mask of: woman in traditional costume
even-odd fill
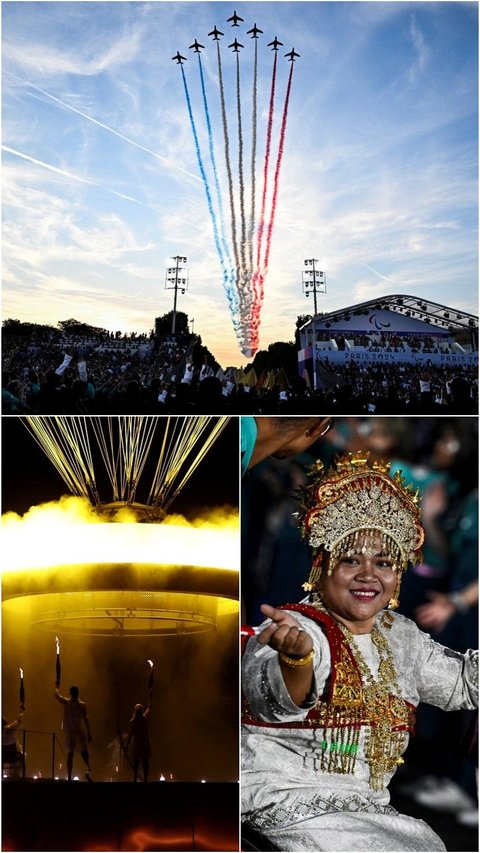
[[[292,851],[445,851],[442,841],[424,821],[398,813],[389,803],[388,785],[413,733],[416,706],[422,701],[447,710],[477,707],[478,657],[472,650],[463,655],[435,643],[410,620],[394,612],[398,604],[402,575],[408,564],[419,562],[424,538],[417,495],[405,484],[400,471],[390,478],[388,464],[372,460],[367,452],[342,456],[327,473],[320,462],[312,468],[310,481],[302,495],[298,520],[301,531],[315,552],[307,589],[310,595],[301,603],[274,608],[263,604],[261,609],[267,619],[247,642],[243,664],[242,807],[244,822],[267,837],[276,849]]]

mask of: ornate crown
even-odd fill
[[[421,524],[418,491],[411,485],[406,487],[401,471],[389,476],[390,464],[370,458],[370,453],[360,451],[335,458],[333,467],[325,471],[323,463],[319,461],[309,469],[309,483],[301,493],[299,511],[296,518],[303,535],[314,548],[320,548],[330,554],[330,566],[334,565],[342,551],[351,555],[359,550],[368,551],[366,535],[380,539],[382,549],[393,557],[395,568],[406,569],[408,563],[420,562],[422,558],[420,550],[424,540],[424,530]]]

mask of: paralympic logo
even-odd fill
[[[390,321],[385,322],[381,322],[381,321],[376,319],[378,315],[374,314],[369,317],[369,323],[375,325],[375,328],[380,331],[382,329],[390,327]]]

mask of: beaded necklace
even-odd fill
[[[405,716],[405,707],[400,690],[393,656],[387,639],[375,623],[372,629],[371,639],[378,652],[379,658],[378,677],[376,681],[356,643],[354,635],[343,623],[335,620],[348,643],[362,679],[363,689],[362,703],[366,718],[372,721],[373,725],[365,727],[365,758],[369,766],[370,774],[370,786],[377,792],[385,787],[384,776],[394,770],[396,766],[403,764],[401,754],[404,750],[405,730],[398,730],[399,719]],[[313,606],[319,610],[331,614],[318,597],[314,596]]]

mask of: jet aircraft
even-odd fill
[[[267,45],[271,46],[273,51],[278,51],[279,46],[283,46],[283,43],[278,40],[276,36],[275,36],[274,40]]]
[[[256,24],[255,22],[253,28],[246,32],[249,34],[253,33],[252,38],[258,38],[258,33],[263,33],[262,29],[257,28]]]
[[[239,53],[239,48],[243,48],[244,47],[241,43],[240,44],[236,38],[233,43],[227,46],[230,48],[231,46],[234,50],[232,51],[235,52]]]
[[[205,45],[200,44],[196,38],[193,44],[189,46],[189,49],[194,49],[194,52],[200,53],[200,49],[204,49]]]
[[[285,53],[285,57],[289,57],[289,60],[287,60],[293,62],[295,61],[295,57],[299,57],[301,55],[297,53],[296,53],[292,47],[292,50],[286,54]]]
[[[227,18],[227,22],[233,21],[232,27],[238,26],[237,27],[239,26],[238,21],[244,21],[244,19],[237,15],[236,11],[234,10],[233,16],[231,16],[228,20]]]
[[[187,61],[187,58],[183,56],[177,51],[176,55],[173,58],[172,56],[172,60],[177,60],[177,64],[183,64],[183,61]]]
[[[219,40],[219,36],[223,36],[225,34],[224,33],[218,30],[215,25],[214,29],[207,35],[212,36],[214,40]]]

